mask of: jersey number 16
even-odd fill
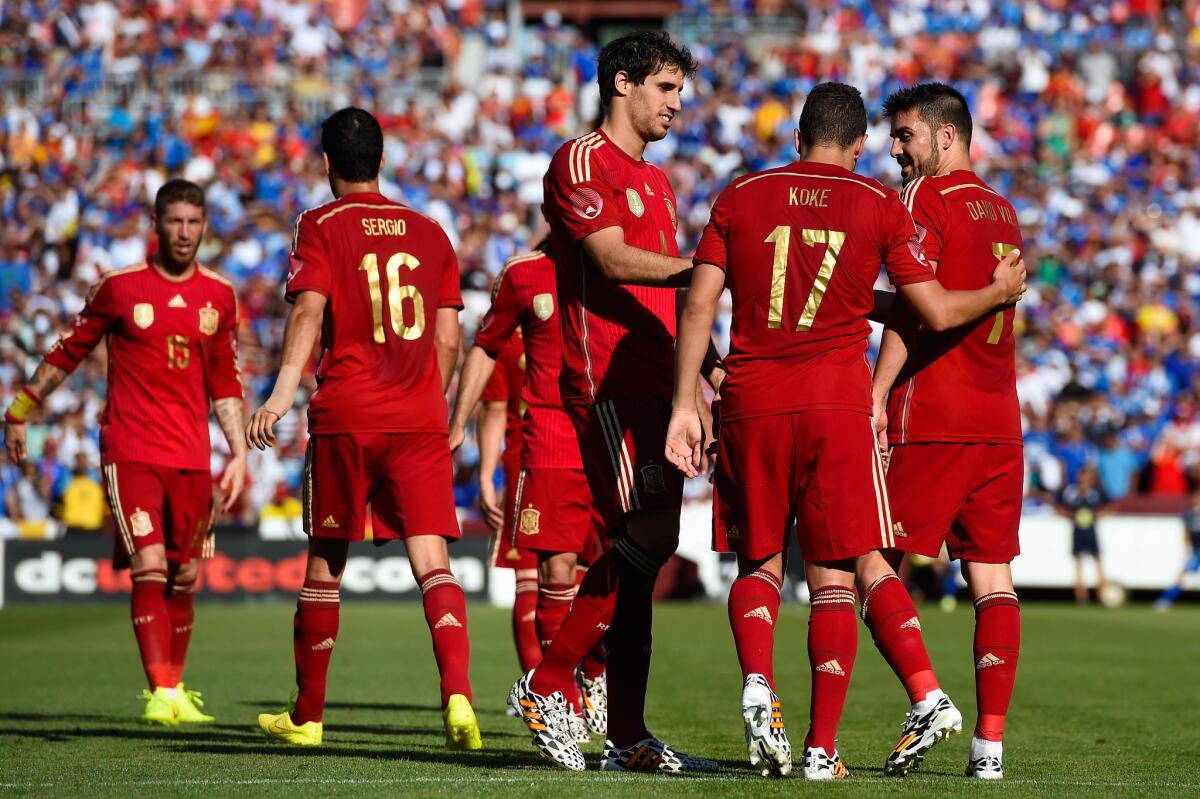
[[[395,335],[405,340],[420,339],[425,329],[425,314],[423,297],[415,285],[400,283],[400,266],[407,267],[411,272],[421,264],[416,257],[407,252],[399,252],[392,255],[387,261],[384,269],[387,281],[387,305],[391,328]],[[384,317],[384,303],[378,256],[372,252],[363,256],[357,271],[365,272],[371,299],[373,324],[373,341],[378,344],[385,344]],[[412,300],[414,318],[410,325],[404,318],[403,301],[406,297]]]

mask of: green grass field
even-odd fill
[[[1200,683],[1200,613],[1193,606],[1162,615],[1140,608],[1110,611],[1054,605],[1024,607],[1024,645],[1013,711],[1009,717],[1005,783],[984,786],[963,779],[967,738],[954,738],[932,750],[921,773],[900,781],[884,779],[878,771],[907,708],[904,695],[864,633],[839,741],[853,779],[837,786],[761,779],[745,762],[739,713],[740,679],[722,606],[665,604],[656,610],[656,648],[648,711],[654,731],[685,751],[720,759],[722,774],[703,778],[663,778],[555,771],[535,755],[519,722],[504,716],[504,698],[516,672],[506,610],[472,608],[473,678],[486,749],[478,754],[442,750],[436,676],[419,605],[347,604],[331,672],[324,747],[313,751],[268,745],[255,728],[255,713],[280,706],[292,688],[291,611],[287,605],[201,605],[186,681],[203,692],[216,724],[166,731],[139,726],[141,673],[125,607],[11,609],[0,610],[0,789],[10,795],[230,795],[548,796],[686,796],[846,794],[876,796],[944,794],[1026,796],[1095,795],[1200,795],[1197,689]],[[926,639],[944,685],[973,724],[974,706],[969,644],[972,616],[967,608],[948,615],[928,606],[923,610]],[[805,728],[808,682],[805,648],[806,608],[789,605],[782,615],[776,652],[778,681],[793,742],[799,746]],[[584,746],[590,765],[598,761],[599,743]]]

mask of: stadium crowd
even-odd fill
[[[507,260],[542,235],[541,180],[555,146],[589,127],[599,111],[594,70],[598,43],[554,13],[514,30],[502,2],[386,0],[322,4],[282,0],[220,3],[28,0],[0,5],[0,388],[5,403],[78,310],[99,273],[137,261],[148,252],[148,200],[168,176],[180,174],[207,187],[211,230],[199,256],[235,280],[242,300],[241,361],[250,404],[269,394],[282,343],[283,291],[293,221],[300,210],[331,198],[314,146],[314,125],[331,109],[354,102],[376,111],[386,131],[384,190],[441,222],[460,254],[468,336],[487,307],[489,285]],[[859,86],[872,110],[894,88],[922,79],[948,80],[965,92],[975,112],[974,160],[987,180],[1014,203],[1024,228],[1032,284],[1019,312],[1018,386],[1024,410],[1030,503],[1071,483],[1086,464],[1096,465],[1107,496],[1179,496],[1200,482],[1200,98],[1200,0],[1132,0],[1103,4],[1066,0],[860,0],[840,3],[782,0],[687,1],[670,25],[702,64],[674,134],[647,151],[666,171],[678,195],[680,247],[690,253],[716,194],[732,176],[791,160],[793,127],[808,88],[829,77]],[[33,467],[0,469],[6,518],[34,523],[55,514],[95,520],[98,423],[106,371],[102,356],[93,359],[53,396],[28,430]],[[292,413],[280,424],[283,447],[253,455],[242,521],[292,510],[302,464],[303,413]],[[886,123],[875,120],[859,170],[897,186]],[[476,453],[470,442],[459,452],[459,505],[473,509]],[[213,423],[215,472],[226,444]]]

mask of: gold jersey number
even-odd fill
[[[1003,310],[996,313],[992,328],[987,339],[987,344],[994,345],[998,344],[1002,336],[1004,324],[1004,312]],[[997,261],[1001,261],[1009,253],[1016,248],[1016,245],[997,242],[992,242],[992,252]]]
[[[387,306],[390,325],[394,334],[405,340],[419,339],[424,334],[426,323],[423,297],[414,285],[400,283],[400,267],[405,267],[412,272],[421,264],[416,257],[406,252],[397,252],[387,260],[384,270],[387,284]],[[381,283],[378,255],[371,253],[364,256],[357,271],[365,272],[372,305],[373,339],[376,344],[385,344],[383,287]],[[402,301],[410,298],[413,306],[413,319],[410,325],[405,319]]]
[[[812,328],[846,238],[846,234],[840,231],[809,229],[801,229],[801,237],[804,245],[815,247],[824,243],[826,249],[811,290],[796,328],[796,332],[805,332]],[[781,225],[773,229],[763,243],[774,243],[774,253],[768,317],[768,327],[774,329],[782,328],[783,306],[787,273],[788,256],[792,232],[792,227]]]

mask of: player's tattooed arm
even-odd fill
[[[18,392],[5,412],[5,448],[10,461],[18,466],[27,458],[27,435],[25,422],[28,416],[41,405],[45,398],[59,386],[68,377],[68,372],[43,360],[39,365],[30,381]]]
[[[689,283],[693,266],[691,260],[665,254],[666,247],[664,242],[662,254],[625,244],[623,228],[611,226],[592,233],[583,239],[581,244],[606,279],[615,283],[633,285],[686,287]]]
[[[214,401],[214,408],[219,424],[230,447],[232,455],[223,472],[219,486],[225,497],[221,509],[227,511],[233,506],[244,488],[247,470],[247,445],[242,435],[245,423],[243,401],[241,397],[228,397]]]

